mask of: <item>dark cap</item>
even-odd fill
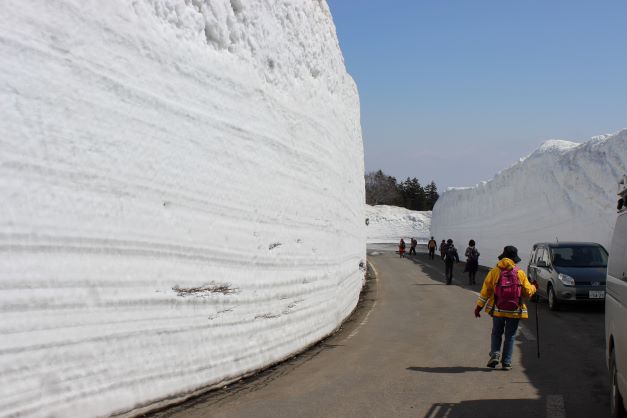
[[[498,256],[499,261],[500,260],[504,258],[508,258],[517,263],[521,261],[517,254],[517,248],[513,246],[505,246],[502,254]]]
[[[452,244],[453,242],[453,240],[452,239],[448,239],[447,242],[448,244]]]

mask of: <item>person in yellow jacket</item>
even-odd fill
[[[524,300],[530,298],[536,293],[537,283],[530,283],[524,271],[515,264],[521,261],[517,254],[517,248],[513,246],[506,246],[502,254],[498,256],[499,261],[495,267],[489,272],[484,280],[480,296],[475,306],[475,316],[480,318],[480,312],[482,308],[493,317],[490,358],[487,367],[495,368],[501,360],[503,370],[511,370],[514,341],[520,318],[528,319],[528,312]],[[502,346],[502,362],[501,359],[501,344]],[[513,284],[506,288],[509,283]],[[505,338],[503,343],[503,333]]]

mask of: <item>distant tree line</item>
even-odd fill
[[[370,172],[365,175],[366,203],[372,205],[390,205],[404,207],[411,210],[425,211],[432,210],[435,203],[439,196],[436,184],[432,181],[424,187],[421,185],[417,178],[410,179],[409,177],[404,181],[398,183],[396,178],[387,175],[381,170]]]

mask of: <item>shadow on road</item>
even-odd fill
[[[570,305],[564,306],[557,312],[550,312],[545,300],[538,303],[528,302],[529,319],[522,321],[516,339],[516,349],[521,354],[521,367],[530,382],[537,390],[538,400],[526,400],[518,399],[467,401],[452,404],[446,403],[433,404],[425,418],[478,417],[515,417],[534,416],[530,412],[544,411],[547,416],[560,416],[588,418],[609,417],[609,389],[607,371],[605,366],[604,313],[603,306]],[[426,252],[420,252],[416,255],[405,257],[410,261],[419,265],[424,273],[435,282],[430,285],[445,285],[444,262],[437,256],[432,261]],[[479,293],[488,269],[482,266],[476,276],[477,285],[469,285],[467,273],[463,272],[465,264],[461,263],[454,265],[452,286],[457,286]],[[434,373],[461,373],[493,370],[487,368],[450,367],[428,368],[413,366],[407,370]],[[538,339],[536,335],[536,314],[539,322],[540,357],[538,357]],[[485,347],[489,347],[490,329],[488,325],[485,330]],[[509,415],[502,411],[513,411]],[[473,307],[469,306],[470,316]]]
[[[420,265],[424,273],[431,279],[444,285],[446,284],[445,271],[445,265],[443,260],[438,255],[431,261],[428,252],[418,251],[416,255],[405,256],[406,259]],[[453,278],[452,285],[459,286],[477,291],[480,291],[485,276],[490,269],[480,266],[476,276],[476,285],[469,285],[468,273],[464,273],[465,262],[455,263],[453,270]]]

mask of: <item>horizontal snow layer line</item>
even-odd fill
[[[259,333],[245,328],[230,326],[232,334],[224,334],[225,328],[221,334],[206,335],[201,327],[191,327],[170,333],[156,332],[152,337],[148,334],[139,339],[130,336],[122,342],[104,338],[93,342],[84,341],[72,347],[58,347],[54,350],[49,350],[45,358],[52,360],[42,364],[36,352],[28,352],[16,358],[2,356],[10,365],[0,379],[3,411],[15,411],[28,412],[22,407],[24,401],[29,399],[35,403],[32,412],[57,405],[83,402],[94,394],[113,391],[137,384],[150,385],[157,379],[167,378],[180,381],[180,364],[178,352],[188,344],[207,348],[185,357],[185,364],[195,365],[186,369],[186,381],[202,381],[225,367],[230,369],[236,364],[251,364],[245,370],[255,370],[264,365],[253,362],[259,355],[258,339]],[[304,341],[310,344],[327,335],[331,330],[320,325],[304,329],[295,324],[294,320],[307,321],[315,315],[327,316],[330,312],[323,302],[313,308],[296,310],[290,318],[283,316],[263,317],[249,325],[266,324],[291,336],[293,330],[301,329],[291,338],[273,339],[273,343],[265,345],[266,354],[278,361],[291,352]],[[77,385],[85,389],[74,394],[58,392],[44,403],[41,397],[42,384],[45,391],[50,386]],[[170,353],[170,358],[160,358],[146,357],[146,363],[128,363],[126,359],[146,356],[146,346]],[[73,365],[75,360],[99,363],[97,368],[87,368],[79,372]],[[221,349],[225,352],[202,352],[217,346],[211,342],[227,340],[231,343]],[[217,360],[208,364],[203,360],[206,355]],[[222,380],[231,378],[234,374],[221,375]],[[96,386],[89,382],[94,379],[102,383]],[[45,380],[41,380],[41,371],[45,371]],[[19,385],[8,384],[17,380]],[[87,351],[81,345],[88,344]],[[107,381],[116,383],[102,384]],[[232,357],[236,351],[238,357]]]
[[[36,239],[31,234],[0,234],[0,253],[25,253],[33,255],[39,253],[47,254],[56,253],[101,255],[106,256],[140,257],[174,259],[189,260],[209,263],[236,264],[240,266],[251,265],[261,268],[270,267],[279,269],[283,268],[290,269],[296,263],[302,269],[319,265],[342,263],[355,257],[349,254],[344,257],[331,256],[317,256],[312,263],[311,254],[303,253],[299,257],[291,254],[284,259],[280,256],[267,256],[267,261],[262,254],[252,259],[244,257],[239,252],[207,247],[195,247],[136,240],[121,240],[78,237],[40,236]],[[270,243],[268,247],[268,252],[284,244]],[[4,285],[5,281],[0,277],[0,290]],[[18,282],[11,285],[20,287]]]
[[[55,390],[54,386],[66,384],[81,385],[84,389],[72,395],[57,394],[52,402],[42,402],[41,394],[42,382],[34,374],[32,379],[21,377],[21,385],[10,385],[11,375],[1,378],[6,392],[2,392],[3,412],[26,412],[19,406],[26,397],[33,405],[29,412],[35,412],[44,408],[65,407],[69,404],[85,404],[85,399],[103,392],[115,393],[130,386],[141,385],[150,385],[159,380],[166,380],[180,381],[180,372],[176,366],[181,360],[174,356],[160,361],[151,361],[147,357],[147,363],[143,364],[140,371],[131,368],[123,371],[117,376],[111,374],[109,369],[102,366],[89,372],[79,372],[73,367],[63,368],[63,364],[57,361],[55,370],[47,370],[49,376],[63,376],[63,380],[56,378],[44,382],[44,390]],[[244,337],[239,343],[238,357],[233,357],[226,352],[217,355],[223,360],[210,364],[205,363],[201,356],[186,358],[188,381],[201,381],[222,368],[240,364],[247,365],[242,374],[247,374],[264,366],[255,361],[259,354],[255,346],[245,342],[250,338]],[[267,345],[268,353],[279,354],[272,362],[280,361],[294,353],[294,347],[305,342],[307,346],[334,331],[321,326],[297,333],[290,339],[276,339]],[[184,338],[190,344],[206,344],[210,342],[196,332],[187,336],[177,335],[171,347],[165,346],[173,350],[180,350],[180,339]],[[114,370],[121,370],[127,365],[123,359],[133,354],[131,346],[124,351],[117,353],[109,353],[110,356],[120,358],[119,364],[110,362]],[[99,358],[108,359],[107,353],[94,352],[94,356],[88,359],[97,362]],[[232,379],[243,372],[231,372],[221,377],[220,381]],[[103,383],[97,385],[89,384],[95,379]],[[154,339],[155,344],[160,343],[164,338]],[[277,328],[285,324],[278,323]],[[104,375],[107,379],[103,380]]]
[[[365,245],[363,155],[357,89],[346,71],[327,3],[294,0],[256,1],[114,0],[96,3],[67,0],[8,1],[0,18],[0,91],[3,122],[0,126],[0,213],[0,395],[0,416],[103,417],[185,394],[255,371],[297,352],[332,332],[355,307],[364,278]]]
[[[59,197],[71,202],[76,198],[71,195],[73,189],[86,188],[110,194],[118,198],[132,198],[139,195],[146,196],[145,204],[152,204],[164,211],[181,209],[201,212],[206,215],[217,214],[235,219],[242,219],[249,215],[249,209],[239,201],[217,200],[210,195],[203,195],[204,190],[214,188],[214,180],[202,185],[197,178],[192,185],[174,180],[182,174],[173,171],[171,178],[155,171],[150,177],[138,172],[131,172],[122,177],[118,174],[110,173],[108,168],[90,166],[89,170],[66,166],[61,162],[56,162],[61,166],[52,168],[51,161],[24,162],[29,157],[25,154],[15,154],[13,150],[0,161],[0,173],[6,176],[7,193],[11,193],[11,188],[28,187],[29,183],[39,185],[44,184],[64,190]],[[352,218],[361,214],[361,210],[347,205],[336,190],[323,185],[306,182],[307,175],[296,170],[286,170],[273,166],[271,175],[294,187],[317,194],[331,205],[338,208],[338,215]],[[280,221],[293,227],[314,226],[325,226],[329,220],[304,218],[293,219],[288,212]],[[320,156],[308,163],[329,174],[334,172],[338,167],[328,159]],[[230,183],[228,193],[246,193],[254,197],[265,189],[250,190],[246,183]],[[25,203],[33,206],[45,204],[45,195],[40,196],[34,191]],[[229,168],[225,167],[223,173],[212,173],[228,176]],[[267,216],[272,221],[272,212],[268,211]],[[257,147],[256,154],[263,151]]]
[[[1,324],[0,330],[5,333],[29,331],[33,333],[42,328],[42,324],[51,323],[48,327],[89,326],[101,321],[108,324],[112,319],[132,313],[136,322],[144,316],[134,310],[150,312],[166,307],[179,308],[187,307],[205,310],[208,314],[226,307],[262,305],[268,301],[282,306],[284,300],[312,297],[316,292],[325,290],[331,293],[332,289],[340,286],[354,275],[350,267],[341,269],[329,268],[324,275],[306,276],[289,272],[286,278],[258,283],[250,282],[240,284],[231,282],[207,281],[198,288],[225,287],[229,292],[213,291],[190,293],[177,285],[166,287],[163,280],[157,283],[148,279],[141,282],[136,281],[131,285],[120,286],[115,283],[108,283],[58,288],[52,286],[35,288],[7,289],[0,291],[1,313],[8,319],[14,319],[16,323]],[[20,320],[20,316],[29,316]]]
[[[132,340],[139,336],[175,335],[189,332],[206,331],[216,338],[227,338],[231,335],[241,335],[258,330],[260,326],[257,321],[277,318],[287,315],[295,315],[303,319],[302,312],[307,311],[311,314],[320,314],[322,307],[329,304],[323,302],[323,298],[333,291],[335,287],[330,286],[309,291],[307,299],[287,300],[282,303],[276,303],[272,301],[260,301],[254,306],[244,307],[236,301],[228,301],[229,305],[216,313],[209,311],[193,314],[189,314],[182,318],[178,315],[168,318],[160,317],[154,318],[136,313],[132,320],[123,321],[117,320],[119,311],[115,309],[100,309],[101,321],[108,318],[108,322],[87,322],[65,326],[62,321],[57,321],[52,328],[6,333],[7,338],[0,345],[0,355],[18,354],[22,357],[32,355],[39,355],[38,350],[57,349],[96,343],[115,343],[124,340]],[[160,306],[165,310],[178,303],[171,301]],[[0,364],[11,365],[10,358],[1,358]],[[33,323],[38,317],[36,312],[31,314]],[[68,334],[74,335],[70,340]],[[179,305],[175,309],[182,309]]]

